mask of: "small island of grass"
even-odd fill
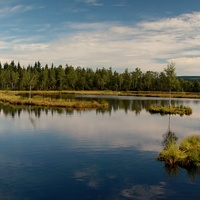
[[[194,136],[189,136],[182,140],[179,145],[177,145],[173,142],[175,141],[169,141],[162,152],[159,155],[157,159],[160,161],[164,161],[166,165],[167,165],[170,167],[178,166],[189,169],[189,168],[196,167],[200,167],[200,136],[198,135],[192,135]]]
[[[37,95],[32,98],[30,98],[18,95],[16,93],[12,92],[0,92],[0,102],[4,103],[8,103],[14,105],[30,105],[35,106],[54,107],[73,108],[77,109],[102,108],[107,108],[109,103],[105,102],[89,101],[80,100],[70,99],[54,99],[49,97],[45,97],[39,96]]]
[[[182,116],[183,115],[191,115],[192,113],[192,109],[190,107],[186,106],[167,106],[155,105],[151,105],[149,109],[149,112],[152,113],[159,113],[163,115],[166,114],[178,114]]]

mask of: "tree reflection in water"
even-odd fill
[[[13,117],[14,118],[17,114],[19,118],[22,111],[28,112],[30,116],[34,115],[35,117],[39,118],[41,114],[41,112],[45,112],[46,114],[51,113],[52,115],[56,114],[60,114],[73,115],[75,111],[76,112],[80,112],[84,110],[85,112],[85,109],[80,110],[74,109],[55,108],[51,107],[28,106],[23,106],[6,104],[0,104],[0,111],[2,111],[4,115],[8,116],[9,115]],[[149,106],[152,104],[152,100],[144,100],[136,99],[132,100],[122,99],[96,99],[94,100],[101,101],[107,101],[109,104],[109,108],[97,108],[96,110],[96,114],[100,114],[116,112],[118,110],[124,110],[126,114],[127,113],[130,112],[128,111],[133,112],[138,116],[143,109],[148,110]],[[86,109],[89,110],[91,109]]]
[[[178,176],[180,171],[184,169],[182,168],[177,165],[176,165],[172,167],[168,165],[165,164],[164,167],[167,175],[172,178],[175,177],[177,177]],[[200,168],[196,167],[191,167],[193,168],[186,168],[188,169],[183,168],[187,171],[188,178],[192,181],[196,181],[195,180],[200,177]]]
[[[63,114],[65,113],[71,115],[73,114],[74,110],[72,109],[54,108],[45,107],[33,106],[22,106],[16,105],[4,104],[0,104],[0,112],[1,112],[6,116],[11,116],[13,118],[17,116],[20,117],[21,114],[23,110],[23,112],[27,112],[29,115],[30,120],[32,121],[33,115],[37,118],[40,118],[42,112],[45,112],[47,114],[51,113],[49,114],[53,115],[57,113],[59,114]]]
[[[166,106],[164,105],[168,105],[168,101],[165,99],[158,98],[158,99],[153,98],[127,97],[116,97],[112,96],[108,97],[104,97],[96,95],[91,96],[93,97],[89,97],[82,95],[84,96],[78,97],[80,96],[75,96],[71,97],[71,98],[79,100],[83,100],[92,101],[94,100],[100,103],[104,102],[108,102],[109,106],[108,108],[100,108],[96,109],[96,114],[103,114],[108,113],[110,114],[119,110],[123,110],[126,113],[130,112],[134,112],[137,116],[138,115],[140,114],[142,110],[149,112],[149,108],[152,104]],[[53,115],[54,113],[72,115],[77,111],[81,112],[81,110],[69,109],[58,108],[42,107],[31,106],[31,110],[32,114],[34,113],[36,117],[40,117],[40,113],[44,111],[47,115],[49,112]],[[28,107],[26,106],[15,106],[7,104],[8,105],[2,104],[0,104],[0,110],[2,110],[5,115],[10,115],[14,118],[17,113],[19,117],[21,112],[23,110],[28,111]],[[177,106],[182,103],[178,100],[172,100],[172,104]],[[57,98],[61,98],[59,97],[54,97]],[[187,103],[187,100],[184,101]],[[53,98],[53,96],[50,97]]]
[[[168,128],[167,132],[163,135],[163,145],[165,149],[171,144],[176,144],[176,143],[178,139],[178,138],[175,133],[171,131],[171,115],[169,114]]]

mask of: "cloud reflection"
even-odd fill
[[[92,165],[92,167],[79,170],[75,171],[74,176],[74,178],[78,181],[84,182],[90,189],[100,189],[105,186],[106,182],[111,181],[109,191],[114,194],[112,194],[112,198],[110,199],[134,199],[143,200],[143,199],[147,200],[151,200],[166,197],[166,193],[169,195],[173,195],[175,191],[167,189],[167,183],[162,181],[160,182],[156,185],[150,185],[144,184],[146,185],[137,184],[130,187],[123,186],[127,184],[126,182],[122,183],[118,191],[112,192],[112,184],[114,184],[116,180],[114,179],[118,178],[114,175],[110,175],[108,176],[104,174],[105,175],[100,175],[100,173],[96,167]],[[104,199],[108,199],[110,198],[106,198]],[[125,187],[124,189],[122,188]]]
[[[94,148],[98,148],[102,146],[109,148],[118,148],[129,147],[134,146],[141,150],[160,151],[160,145],[162,141],[162,135],[167,127],[167,123],[161,118],[160,119],[156,116],[152,118],[149,114],[145,112],[139,118],[132,114],[128,115],[124,115],[124,111],[118,111],[111,116],[107,115],[101,116],[94,113],[95,112],[84,113],[83,117],[78,115],[74,115],[70,118],[56,120],[56,124],[53,125],[53,121],[48,124],[44,123],[45,119],[42,120],[42,126],[49,126],[53,129],[59,130],[60,134],[67,134],[76,140],[80,141],[91,141],[91,146]],[[156,121],[159,123],[155,126]],[[145,121],[145,126],[143,125]]]
[[[98,113],[94,110],[78,111],[74,110],[72,111],[68,111],[61,109],[55,110],[43,108],[39,108],[35,111],[32,110],[12,108],[7,107],[2,109],[0,114],[1,122],[0,134],[4,133],[10,129],[15,129],[15,133],[19,132],[23,133],[25,131],[29,133],[36,132],[53,132],[61,137],[65,140],[70,138],[74,144],[74,148],[79,148],[83,145],[88,145],[86,147],[94,150],[106,148],[124,148],[133,147],[142,151],[148,151],[159,152],[162,148],[162,137],[164,133],[166,133],[168,126],[168,116],[152,115],[145,110],[145,105],[149,105],[149,103],[143,103],[149,99],[147,98],[136,98],[137,105],[143,105],[139,115],[135,115],[135,110],[133,111],[129,108],[128,112],[124,112],[123,107],[117,106],[117,97],[114,101],[115,106],[115,110],[110,112]],[[174,131],[180,139],[185,136],[192,133],[200,133],[199,120],[199,109],[195,99],[195,103],[191,100],[179,100],[175,103],[183,103],[190,104],[194,110],[193,115],[188,117],[172,116],[171,119],[171,125],[172,131]],[[127,97],[127,100],[125,97],[126,106],[135,101],[133,97]],[[9,118],[9,113],[13,113],[13,109],[15,113],[21,113],[16,117]],[[121,105],[124,100],[119,97],[118,101],[122,103],[118,104]],[[155,100],[160,102],[160,99]]]
[[[94,167],[89,168],[83,169],[79,171],[76,171],[74,177],[77,181],[81,181],[85,182],[87,186],[93,189],[96,189],[100,187],[100,181],[101,181],[99,177],[98,176],[97,169]]]
[[[165,194],[166,193],[165,186],[166,184],[163,182],[162,182],[158,185],[135,185],[130,188],[129,188],[122,190],[121,195],[121,196],[126,198],[129,199],[148,200],[152,199],[151,200],[159,198],[162,198]]]

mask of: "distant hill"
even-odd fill
[[[200,76],[177,76],[177,79],[182,79],[190,81],[199,80],[200,80]]]

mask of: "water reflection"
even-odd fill
[[[9,114],[13,118],[18,117],[19,119],[15,121],[16,126],[35,130],[37,125],[39,130],[40,126],[44,129],[51,129],[64,135],[67,132],[70,136],[78,141],[83,139],[92,141],[91,144],[91,148],[98,148],[102,144],[110,148],[129,147],[133,146],[138,149],[148,151],[160,152],[161,148],[162,139],[160,136],[164,131],[165,127],[168,126],[168,116],[152,115],[147,111],[149,105],[157,103],[162,104],[168,103],[168,99],[152,98],[114,97],[101,98],[102,99],[108,101],[110,106],[108,110],[96,109],[98,110],[78,110],[58,108],[33,107],[25,107],[5,105],[0,104],[0,111],[2,115],[9,116]],[[185,116],[182,119],[178,116],[173,116],[173,120],[176,125],[174,131],[180,134],[177,136],[180,138],[195,131],[199,130],[198,112],[194,112],[192,118]],[[192,102],[188,100],[179,100],[172,100],[172,104],[185,104]],[[1,127],[6,129],[6,124]],[[194,109],[198,111],[198,105]],[[100,139],[97,142],[96,138]]]
[[[195,181],[199,176],[200,178],[200,168],[189,168],[191,169],[187,169],[187,174],[190,179],[190,180]]]
[[[174,133],[171,129],[171,116],[169,113],[168,127],[167,131],[163,136],[163,143],[164,149],[168,148],[168,146],[172,144],[176,144],[176,143],[178,139],[178,138],[175,133],[175,131]]]
[[[107,109],[101,108],[96,109],[96,114],[104,114],[108,113],[110,114],[113,112],[117,112],[118,110],[122,110],[126,113],[131,112],[135,113],[135,115],[139,115],[142,111],[143,110],[148,111],[150,106],[153,104],[165,106],[166,105],[168,105],[168,99],[154,98],[142,98],[134,97],[130,98],[126,97],[114,97],[116,98],[110,97],[103,97],[97,96],[82,97],[79,96],[75,98],[77,98],[81,100],[95,100],[99,102],[108,102],[109,106]],[[6,116],[10,115],[14,118],[16,115],[19,116],[21,115],[22,111],[26,111],[39,118],[42,112],[53,115],[58,113],[59,114],[73,115],[75,111],[76,112],[81,112],[86,110],[65,109],[61,108],[59,108],[39,107],[35,106],[27,107],[29,106],[21,106],[15,105],[15,106],[7,104],[0,104],[0,111],[3,111],[4,115]],[[171,101],[172,106],[173,105],[178,105],[176,106],[182,105],[182,101],[181,103],[180,100],[175,100],[175,99]],[[184,100],[185,104],[189,103],[189,100]],[[200,101],[195,101],[196,104],[200,103]],[[74,98],[76,97],[72,97],[70,98]]]
[[[54,108],[43,107],[33,106],[18,106],[18,105],[2,104],[1,102],[0,107],[0,112],[4,112],[2,113],[6,116],[11,116],[13,118],[17,116],[20,117],[20,115],[24,112],[30,113],[29,114],[31,119],[32,114],[33,115],[38,118],[40,118],[42,112],[46,113],[47,116],[49,114],[54,115],[55,113],[62,114],[73,115],[73,114],[75,110],[73,109]]]
[[[168,177],[172,178],[176,178],[177,177],[181,174],[183,170],[186,170],[188,178],[189,178],[189,180],[193,181],[197,180],[200,176],[200,168],[196,167],[188,168],[189,169],[184,169],[180,167],[177,165],[175,165],[172,167],[168,165],[164,165],[164,168]]]
[[[0,173],[1,181],[0,198],[20,199],[84,199],[180,199],[199,199],[199,183],[196,177],[199,177],[198,172],[191,171],[187,173],[195,183],[191,184],[191,180],[186,177],[186,170],[178,168],[176,175],[170,168],[168,172],[171,177],[177,177],[172,180],[167,177],[162,163],[156,161],[156,157],[161,150],[163,141],[162,134],[172,132],[179,138],[200,130],[199,123],[199,115],[200,111],[198,105],[191,103],[191,101],[180,100],[177,104],[185,104],[190,103],[195,109],[194,115],[181,117],[179,116],[169,116],[152,115],[146,110],[151,103],[165,103],[169,102],[165,99],[112,97],[104,99],[109,102],[110,106],[108,110],[88,110],[82,111],[51,108],[27,107],[0,106]],[[184,195],[185,188],[192,193]],[[5,198],[2,194],[6,194]]]
[[[94,167],[89,167],[91,168],[82,169],[78,171],[76,171],[74,177],[77,181],[82,182],[84,182],[89,188],[96,189],[100,188],[100,186],[102,181],[98,174],[98,172],[96,168]]]
[[[36,121],[34,117],[32,116],[31,107],[30,105],[28,111],[29,115],[29,119],[34,129],[35,127],[36,129]]]
[[[133,199],[144,200],[157,199],[161,198],[161,200],[166,193],[166,189],[165,188],[166,184],[163,182],[162,182],[158,185],[135,185],[130,188],[124,189],[121,193],[122,196],[128,199]]]
[[[35,132],[41,129],[49,129],[54,131],[60,135],[66,136],[67,135],[81,143],[74,143],[74,148],[79,148],[83,143],[81,142],[89,140],[91,150],[92,149],[98,149],[103,145],[107,148],[131,147],[133,146],[148,151],[154,151],[158,152],[160,149],[160,141],[159,136],[155,133],[159,130],[163,128],[163,123],[165,123],[159,116],[157,120],[162,122],[156,126],[154,126],[155,122],[154,121],[157,116],[149,118],[149,112],[144,112],[139,116],[135,116],[133,112],[130,112],[126,115],[122,109],[117,112],[109,113],[99,114],[103,112],[92,110],[86,111],[70,110],[51,108],[50,109],[42,107],[21,107],[17,106],[1,105],[0,108],[2,123],[0,133],[4,133],[8,126],[6,123],[12,123],[16,128],[16,132],[19,127],[30,132],[35,131]],[[12,121],[4,119],[4,116],[8,117],[10,114]],[[143,126],[143,121],[145,121],[145,126]]]
[[[107,99],[109,106],[108,110],[103,111],[105,112],[109,112],[109,113],[118,111],[119,110],[124,110],[126,114],[130,111],[136,113],[134,114],[139,115],[143,109],[147,111],[148,111],[150,106],[153,104],[165,105],[167,104],[167,100],[165,99],[150,99],[146,100],[141,98],[129,99],[122,99],[115,98],[111,99]],[[104,100],[106,100],[105,98]]]

